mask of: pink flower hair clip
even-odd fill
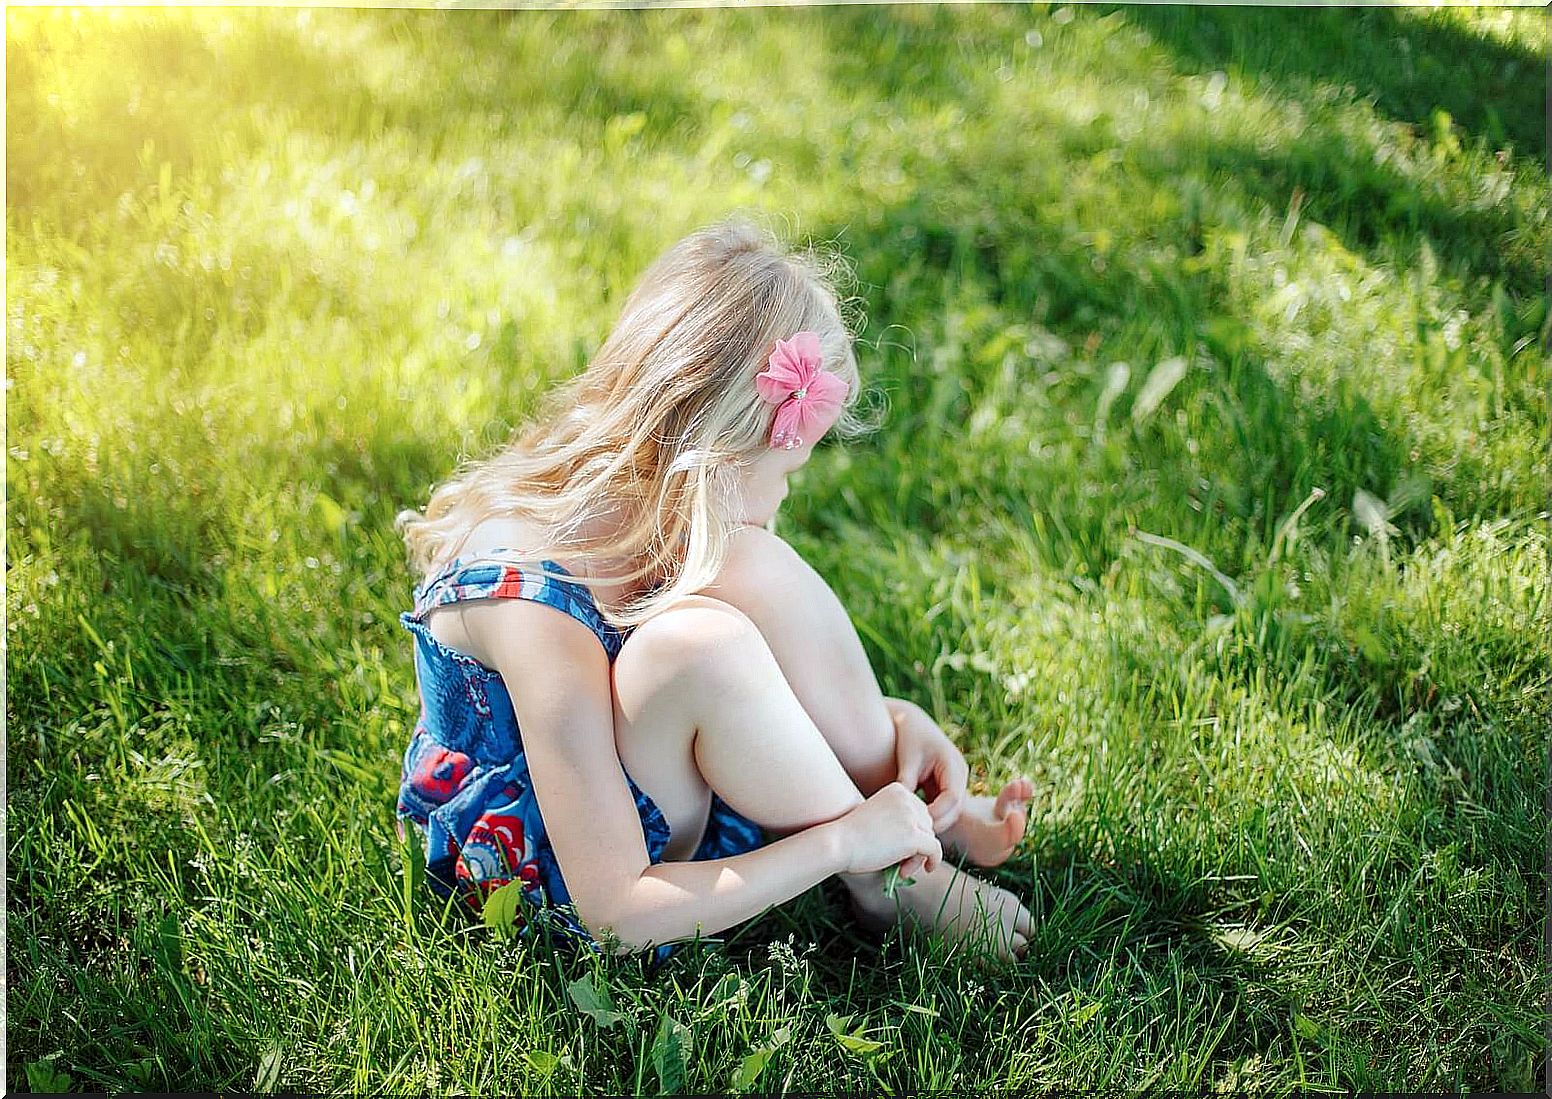
[[[819,336],[815,331],[801,330],[787,340],[778,339],[767,368],[755,377],[756,386],[762,399],[777,405],[770,440],[770,446],[791,449],[804,445],[805,440],[817,440],[833,422],[848,392],[848,384],[835,374],[823,368]]]

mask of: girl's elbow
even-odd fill
[[[624,956],[644,951],[655,945],[647,940],[642,922],[625,904],[603,904],[596,901],[585,903],[573,898],[573,907],[577,918],[599,944],[615,956]]]
[[[652,940],[638,922],[626,917],[621,917],[595,924],[584,921],[598,942],[612,955],[622,957],[647,952],[658,944]]]

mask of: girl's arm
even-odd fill
[[[966,803],[969,768],[964,756],[929,714],[913,702],[886,696],[885,703],[894,721],[896,736],[897,781],[909,789],[923,788],[937,832],[945,832],[954,825]]]
[[[530,601],[501,600],[468,604],[462,618],[480,654],[499,671],[513,701],[539,809],[580,921],[598,933],[608,929],[629,949],[722,931],[797,895],[835,873],[855,870],[859,847],[879,846],[864,832],[866,803],[844,816],[785,837],[754,851],[722,859],[651,865],[640,820],[614,745],[609,663],[596,638],[583,625]]]

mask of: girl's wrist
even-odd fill
[[[845,816],[813,826],[810,831],[816,834],[816,840],[820,848],[819,863],[827,869],[827,877],[845,872],[848,863],[847,852],[849,845]]]

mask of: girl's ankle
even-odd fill
[[[884,894],[884,872],[878,871],[859,874],[843,874],[839,876],[849,892],[853,905],[869,915],[882,915],[886,906],[892,910],[892,904]]]
[[[838,876],[854,897],[882,895],[884,872],[879,871],[864,873],[843,873]]]
[[[868,874],[840,875],[848,890],[853,914],[862,926],[874,932],[879,932],[896,922],[899,914],[896,901],[884,895],[883,872],[876,872]]]

